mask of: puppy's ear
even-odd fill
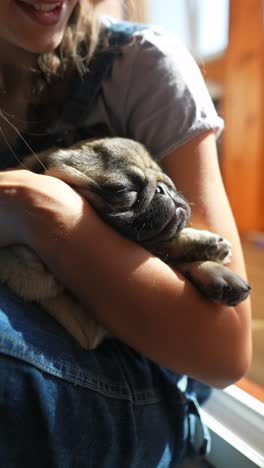
[[[46,169],[44,174],[53,177],[55,177],[63,181],[69,185],[77,189],[90,191],[91,190],[99,190],[98,184],[91,178],[85,174],[74,167],[64,164],[60,163],[59,165],[54,164]]]

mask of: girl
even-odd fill
[[[105,341],[96,351],[86,352],[51,318],[31,304],[23,304],[2,286],[0,293],[0,398],[1,426],[0,449],[2,465],[6,467],[40,466],[47,467],[175,467],[191,449],[190,413],[195,413],[199,421],[195,397],[201,401],[205,396],[206,385],[222,388],[239,379],[247,371],[251,352],[250,329],[250,305],[248,300],[234,308],[208,303],[179,273],[139,246],[125,239],[102,222],[89,205],[71,188],[59,180],[21,170],[9,170],[31,149],[35,151],[54,145],[69,145],[75,141],[93,136],[126,136],[144,143],[192,204],[192,223],[196,228],[209,229],[229,239],[233,246],[232,269],[245,278],[243,258],[236,228],[220,175],[215,140],[222,128],[222,121],[216,114],[198,69],[186,50],[172,37],[155,29],[97,18],[95,12],[97,0],[2,0],[0,6],[0,88],[1,130],[0,216],[1,222],[0,245],[24,244],[36,251],[46,265],[72,293],[117,338]]]

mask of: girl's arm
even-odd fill
[[[248,368],[251,354],[250,327],[250,306],[248,300],[234,308],[213,304],[204,299],[188,281],[170,267],[139,246],[123,238],[103,222],[80,196],[59,180],[22,171],[8,172],[0,177],[0,197],[2,201],[0,222],[5,210],[9,212],[9,226],[15,226],[18,219],[16,235],[9,234],[11,242],[23,242],[32,247],[54,273],[98,319],[118,337],[153,360],[180,373],[185,373],[214,386],[225,387],[241,377]],[[214,138],[211,134],[204,134],[163,159],[163,165],[181,190],[193,203],[193,223],[195,227],[209,228],[227,237],[233,244],[233,257],[232,268],[245,277],[242,254],[235,226],[223,188],[217,162]],[[8,232],[11,228],[7,226],[0,235],[0,244],[8,243]]]

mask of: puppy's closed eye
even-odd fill
[[[104,184],[99,187],[93,193],[100,197],[105,203],[105,207],[111,210],[116,211],[126,211],[132,208],[138,199],[138,193],[133,187],[125,186],[121,184],[112,184]],[[91,195],[88,192],[85,197],[89,200]]]

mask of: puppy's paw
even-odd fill
[[[196,286],[198,290],[212,302],[223,304],[230,306],[234,306],[245,300],[250,293],[250,285],[243,279],[234,273],[229,269],[218,263],[210,261],[206,261],[204,262],[197,262],[187,263],[179,265],[179,269],[184,275],[187,278]]]
[[[216,234],[206,230],[201,230],[190,228],[185,228],[174,238],[169,242],[163,244],[163,251],[168,255],[168,262],[190,262],[206,260],[210,260],[221,263],[228,263],[231,258],[231,244],[225,239]]]
[[[198,244],[204,253],[204,257],[206,260],[210,260],[221,263],[225,264],[230,262],[232,254],[231,253],[231,245],[229,241],[223,238],[216,234],[212,233],[208,231],[200,231],[200,241]]]

